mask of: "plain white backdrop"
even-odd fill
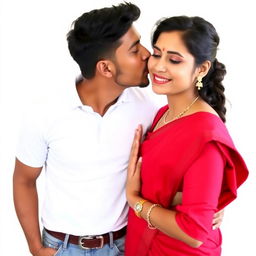
[[[15,149],[21,116],[25,109],[37,102],[45,102],[50,98],[59,96],[67,88],[69,79],[74,79],[79,72],[78,68],[69,55],[65,38],[72,22],[83,13],[92,9],[108,6],[122,1],[106,0],[91,1],[81,0],[52,0],[41,1],[37,0],[0,0],[0,163],[0,255],[30,256],[24,236],[15,214],[12,196],[12,178],[15,156]],[[255,34],[255,13],[252,0],[234,1],[181,0],[177,1],[167,0],[148,1],[133,0],[141,9],[141,17],[135,24],[142,37],[142,43],[150,49],[150,35],[154,24],[159,18],[176,15],[201,16],[211,22],[216,28],[221,39],[218,55],[218,59],[226,65],[228,72],[224,81],[228,103],[227,125],[237,147],[244,158],[250,170],[249,180],[239,189],[238,199],[226,208],[224,221],[222,225],[223,241],[223,256],[256,255],[254,232],[256,228],[255,185],[256,127],[254,122],[256,107],[255,95],[256,91],[255,76],[256,45]],[[40,203],[43,197],[43,174],[38,183],[40,194]],[[163,98],[158,99],[164,103]]]

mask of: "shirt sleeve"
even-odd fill
[[[224,170],[224,160],[222,155],[214,141],[206,144],[200,155],[185,174],[183,182],[183,187],[182,204],[176,207],[177,212],[176,217],[176,221],[180,228],[187,234],[197,240],[204,242],[207,238],[209,231],[212,230],[212,224],[213,216],[217,209],[218,201],[220,195]]]
[[[48,146],[46,141],[44,138],[43,129],[44,123],[40,117],[39,111],[38,114],[31,112],[26,114],[21,123],[20,131],[17,145],[16,156],[18,160],[27,165],[31,167],[38,168],[43,166],[46,160],[48,151]]]

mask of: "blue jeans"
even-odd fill
[[[54,237],[49,234],[44,230],[43,231],[42,237],[43,245],[44,247],[48,247],[53,248],[57,250],[57,252],[54,256],[123,256],[124,254],[124,241],[125,237],[116,240],[104,245],[103,248],[99,249],[83,249],[78,246],[80,245],[71,244],[73,243],[68,243],[68,235],[66,235],[66,240],[62,241]]]

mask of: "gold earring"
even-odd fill
[[[197,80],[196,86],[199,91],[203,86],[202,79],[202,77],[198,77]]]

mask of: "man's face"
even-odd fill
[[[145,47],[140,44],[140,37],[138,33],[133,26],[120,38],[122,43],[117,49],[115,53],[115,58],[114,62],[116,67],[115,82],[119,85],[125,87],[132,87],[136,86],[143,87],[147,86],[149,84],[147,64],[147,61],[150,55],[149,51]]]

